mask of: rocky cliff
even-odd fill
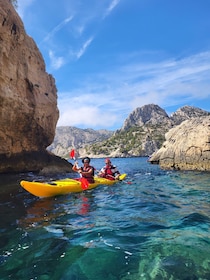
[[[179,108],[177,111],[172,114],[171,114],[170,118],[173,124],[174,125],[178,125],[182,123],[183,121],[198,117],[205,116],[206,116],[210,115],[210,113],[199,108],[197,108],[190,106],[186,106]]]
[[[69,126],[71,127],[63,126],[65,127],[57,127],[55,137],[53,143],[47,149],[57,155],[67,158],[69,157],[69,153],[71,149],[75,149],[78,153],[78,155],[82,155],[84,150],[84,153],[86,153],[85,148],[87,145],[91,145],[97,142],[100,142],[111,137],[112,136],[114,132],[106,130],[95,130],[88,128],[90,129],[82,129],[74,127]]]
[[[171,127],[172,123],[171,120],[167,114],[162,108],[157,105],[153,104],[149,104],[141,107],[136,108],[128,117],[124,122],[124,123],[120,131],[125,131],[129,129],[131,127],[141,127],[147,125],[157,126],[160,125],[164,126]]]
[[[9,0],[0,0],[0,173],[5,172],[12,172],[34,170],[38,170],[53,160],[55,163],[59,159],[47,154],[46,147],[52,143],[59,114],[57,106],[57,90],[55,84],[54,78],[46,72],[44,60],[33,39],[27,35],[22,22]]]
[[[93,145],[86,147],[85,152],[92,157],[103,157],[107,156],[112,157],[121,157],[144,156],[149,156],[160,148],[165,139],[165,134],[173,127],[185,120],[200,116],[209,115],[209,112],[200,109],[195,107],[185,106],[177,110],[172,116],[168,116],[164,110],[157,105],[153,104],[149,104],[136,109],[127,117],[121,129],[117,130],[110,138],[100,143],[96,143]]]
[[[198,117],[187,120],[183,122],[179,125],[169,131],[166,135],[166,140],[163,144],[161,148],[151,156],[150,161],[152,163],[158,163],[164,169],[189,170],[197,170],[210,171],[210,116],[205,116],[203,117]]]
[[[148,156],[150,155],[160,148],[165,139],[165,133],[169,131],[173,127],[185,120],[201,116],[209,115],[209,112],[190,106],[185,106],[179,109],[170,116],[161,108],[157,105],[153,104],[149,104],[135,109],[128,117],[124,122],[122,128],[116,131],[111,136],[103,135],[104,139],[99,139],[93,130],[89,130],[88,135],[86,130],[75,130],[76,128],[70,130],[66,126],[66,132],[63,126],[62,130],[57,127],[55,140],[51,146],[51,151],[58,155],[62,155],[67,153],[66,149],[72,147],[76,148],[79,156],[81,157],[88,155],[93,158],[100,157],[121,157],[144,156]],[[63,147],[67,147],[64,150]]]

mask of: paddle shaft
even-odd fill
[[[81,182],[81,186],[83,190],[85,190],[89,187],[89,183],[87,179],[83,177],[81,173],[79,171],[80,169],[77,162],[76,161],[75,154],[75,150],[73,149],[72,151],[71,149],[70,156],[73,160],[74,158],[75,163],[73,164],[76,166],[77,170],[77,171],[80,175],[81,178],[78,180]],[[76,170],[72,169],[75,171],[76,171]]]

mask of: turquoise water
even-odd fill
[[[22,174],[14,176],[2,176],[1,183],[7,189],[0,192],[0,279],[10,279],[71,280],[99,280],[108,279],[112,280],[165,279],[175,280],[182,279],[187,280],[210,279],[210,174],[198,172],[177,172],[160,170],[159,166],[147,163],[146,158],[133,158],[129,159],[113,159],[113,163],[117,165],[121,173],[129,173],[126,180],[113,186],[100,186],[93,190],[77,194],[71,194],[54,198],[48,198],[42,199],[34,197],[19,187],[19,181],[24,178],[33,180],[39,178],[32,174]],[[103,159],[93,159],[92,164],[98,169],[104,165]]]

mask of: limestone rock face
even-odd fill
[[[30,154],[34,155],[41,152],[46,153],[46,147],[50,145],[53,141],[55,133],[55,129],[59,115],[57,104],[57,90],[55,84],[54,78],[46,72],[44,60],[33,39],[26,34],[22,21],[14,9],[9,0],[0,0],[0,172],[15,171],[20,171],[23,169],[30,170],[30,162],[26,168],[25,163],[15,166],[14,159],[21,158],[21,155],[27,155],[30,159]],[[35,161],[32,167],[36,169]]]
[[[210,113],[199,108],[194,107],[186,105],[180,108],[170,116],[171,122],[172,120],[173,125],[178,125],[182,122],[188,119],[191,119],[197,117],[206,116],[210,115]]]
[[[72,148],[76,149],[77,155],[81,157],[85,157],[87,152],[85,148],[89,143],[89,145],[93,144],[98,141],[102,141],[110,137],[113,133],[112,131],[103,130],[83,129],[78,128],[70,126],[69,127],[65,126],[61,126],[63,127],[57,127],[55,137],[53,142],[47,149],[51,152],[62,157],[68,158],[69,157],[69,153]]]
[[[149,161],[152,163],[159,163],[161,168],[166,169],[189,170],[197,170],[210,171],[210,116],[205,116],[203,117],[199,117],[184,121],[179,125],[172,129],[165,135],[166,139],[161,148],[155,153],[151,157]]]
[[[171,127],[171,122],[169,117],[165,111],[157,105],[153,104],[148,104],[150,105],[145,105],[141,107],[136,108],[128,117],[125,121],[122,128],[121,127],[121,131],[127,130],[129,127],[136,126],[153,125],[164,125],[168,127]]]
[[[165,134],[172,128],[184,121],[190,119],[203,116],[210,116],[210,113],[199,108],[188,106],[182,107],[170,116],[160,107],[154,104],[149,104],[135,109],[124,122],[122,128],[114,132],[102,130],[98,131],[94,131],[93,129],[81,129],[73,127],[57,127],[54,141],[48,148],[48,150],[59,156],[65,157],[69,157],[69,152],[72,148],[76,149],[78,158],[88,156],[93,158],[110,157],[121,157],[144,156],[149,156],[159,149],[165,140]]]

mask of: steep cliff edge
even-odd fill
[[[55,129],[59,115],[57,104],[57,90],[55,84],[54,78],[46,72],[44,60],[33,39],[26,34],[22,21],[14,9],[9,0],[0,0],[0,173],[7,172],[32,171],[37,171],[52,162],[61,162],[59,158],[49,154],[46,149],[53,141],[55,133]]]
[[[159,163],[160,167],[164,169],[189,170],[193,170],[210,171],[210,116],[204,116],[202,117],[197,117],[183,122],[179,125],[169,131],[166,135],[166,140],[163,144],[161,148],[151,156],[150,161],[152,163]]]

